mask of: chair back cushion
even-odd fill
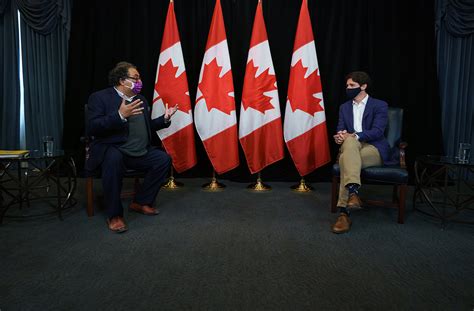
[[[385,133],[386,138],[391,148],[397,147],[397,146],[400,141],[402,132],[403,118],[403,108],[389,107],[388,110],[388,121]]]
[[[402,132],[403,118],[403,108],[389,107],[388,110],[388,123],[385,131],[385,135],[388,142],[391,148],[398,147],[398,143],[400,142]]]

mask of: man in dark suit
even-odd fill
[[[132,64],[125,62],[120,62],[109,72],[109,81],[110,87],[92,94],[88,102],[88,134],[92,139],[90,146],[89,158],[86,163],[86,170],[90,172],[100,168],[102,173],[102,181],[105,198],[108,228],[116,233],[124,232],[128,229],[123,218],[123,210],[120,197],[123,176],[126,169],[132,169],[146,172],[143,183],[129,207],[130,210],[147,215],[158,215],[158,210],[153,205],[161,185],[170,169],[171,161],[170,157],[164,152],[151,146],[152,137],[156,135],[156,131],[170,126],[171,118],[178,106],[166,110],[164,115],[152,120],[147,101],[140,93],[142,86],[142,82],[137,68]]]
[[[332,228],[333,233],[343,233],[349,231],[351,226],[350,209],[360,209],[359,189],[361,185],[360,176],[361,169],[370,166],[378,166],[384,164],[391,164],[390,147],[384,136],[384,132],[388,121],[388,106],[386,102],[370,97],[367,92],[371,84],[370,77],[366,72],[351,72],[346,77],[346,92],[349,100],[340,106],[337,132],[334,139],[337,144],[341,145],[339,158],[340,174],[340,184],[338,204],[340,214]]]

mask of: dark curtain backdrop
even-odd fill
[[[8,0],[0,0],[0,130],[0,149],[20,149],[20,106],[19,108],[20,94],[18,72],[19,61],[18,56],[18,22],[16,5]]]
[[[71,14],[71,0],[1,0],[0,5],[0,13],[4,12],[2,16],[2,56],[3,75],[1,83],[2,87],[2,139],[1,148],[19,148],[20,144],[19,133],[19,106],[20,108],[18,57],[18,27],[17,10],[20,10],[20,17],[23,69],[26,145],[26,149],[41,149],[41,137],[45,135],[53,136],[56,142],[56,147],[61,148],[63,129],[64,106],[66,71]]]
[[[339,106],[344,100],[344,74],[354,70],[364,70],[370,73],[375,83],[373,96],[387,101],[389,105],[405,108],[404,137],[409,143],[409,164],[413,165],[416,155],[441,152],[440,112],[435,61],[434,2],[415,0],[409,6],[397,0],[380,1],[376,0],[344,1],[324,0],[309,0],[309,8],[311,15],[322,79],[328,128],[332,146],[333,160],[338,148],[331,140],[336,124]],[[65,115],[64,147],[77,151],[83,149],[78,139],[83,133],[83,107],[91,92],[107,87],[107,73],[117,61],[127,60],[137,65],[144,80],[143,94],[151,100],[168,1],[163,0],[77,1],[74,6],[70,44]],[[284,112],[293,44],[301,0],[263,0],[263,9],[278,83],[281,105]],[[195,97],[198,78],[215,0],[176,0],[175,5],[192,101]],[[251,31],[257,0],[221,0],[229,45],[235,88],[236,102],[239,107]],[[271,166],[262,172],[264,179],[299,179],[298,175],[287,153],[286,159]],[[197,140],[199,165],[182,175],[189,176],[210,176],[212,170],[201,143]],[[232,179],[252,180],[241,152],[241,166],[223,176]],[[330,164],[312,173],[307,179],[311,181],[327,180],[330,173]]]
[[[53,136],[56,148],[60,150],[63,138],[63,126],[66,74],[68,51],[68,40],[70,31],[71,11],[71,0],[37,1],[35,5],[23,3],[28,1],[22,0],[20,8],[22,15],[21,24],[23,51],[25,102],[26,144],[28,149],[40,149],[43,135]]]
[[[438,71],[442,109],[442,128],[445,154],[456,155],[460,142],[469,143],[474,148],[474,26],[474,1],[450,0],[437,0],[436,20],[437,54]]]

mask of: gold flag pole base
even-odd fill
[[[223,184],[217,181],[217,179],[215,175],[215,171],[213,171],[213,175],[212,179],[210,183],[207,183],[202,186],[203,190],[208,191],[218,191],[223,190],[226,186]]]
[[[261,179],[261,174],[259,171],[258,176],[256,183],[254,183],[248,186],[247,189],[254,191],[260,192],[265,191],[270,191],[271,189],[271,187],[270,186],[263,183]]]
[[[296,192],[308,192],[312,191],[313,187],[312,187],[305,182],[304,178],[302,178],[299,184],[292,186],[291,187],[292,190]]]
[[[184,184],[175,180],[174,175],[174,170],[172,166],[171,168],[170,177],[166,183],[162,185],[162,188],[165,189],[173,190],[181,188],[185,185]]]
[[[181,188],[185,185],[183,183],[176,181],[174,177],[172,176],[170,176],[170,177],[166,183],[162,186],[163,189],[167,189],[172,190]]]

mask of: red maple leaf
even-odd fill
[[[264,71],[256,78],[258,67],[254,66],[254,62],[252,59],[247,65],[242,96],[242,101],[244,109],[246,110],[250,107],[265,114],[266,110],[270,110],[274,109],[273,105],[270,103],[271,97],[264,95],[264,93],[269,91],[276,90],[276,82],[275,75],[269,73],[269,67]]]
[[[176,73],[178,69],[178,66],[174,67],[170,58],[164,65],[160,64],[159,69],[158,80],[155,85],[155,89],[159,96],[154,101],[161,99],[165,104],[167,103],[171,108],[178,104],[178,110],[188,113],[191,108],[188,92],[188,87],[187,83],[186,72],[181,73],[177,78]]]
[[[196,100],[197,103],[203,96],[205,99],[208,111],[214,108],[223,112],[229,115],[235,110],[235,104],[234,97],[230,96],[229,93],[234,92],[233,85],[232,74],[231,70],[227,71],[222,77],[219,77],[223,67],[218,65],[215,57],[210,63],[205,65],[203,73],[202,80],[199,85],[199,89],[203,95]]]
[[[293,112],[298,109],[313,116],[315,112],[321,111],[325,110],[320,106],[321,99],[313,97],[313,94],[322,92],[321,80],[316,70],[306,78],[304,77],[308,69],[302,66],[302,63],[300,59],[291,70],[288,93],[288,97]]]

